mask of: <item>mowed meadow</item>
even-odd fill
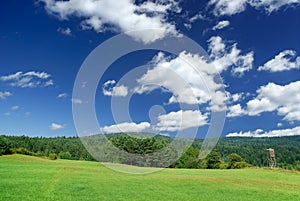
[[[116,172],[96,162],[61,160],[54,161],[42,158],[20,155],[7,155],[0,157],[0,200],[18,201],[23,200],[82,200],[86,201],[91,200],[172,200],[189,200],[193,201],[198,200],[228,200],[232,201],[237,200],[276,200],[281,201],[283,200],[296,201],[300,200],[300,173],[282,170],[257,169],[223,170],[165,169],[154,173],[143,175],[134,175]]]

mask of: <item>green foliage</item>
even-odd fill
[[[230,167],[233,169],[240,169],[252,167],[251,165],[245,162],[241,161],[242,162],[237,162],[233,164],[234,165]]]
[[[115,146],[129,153],[142,154],[147,154],[156,152],[167,146],[168,142],[169,141],[163,140],[158,140],[152,137],[152,138],[146,137],[148,138],[139,138],[128,136],[120,136],[116,137],[110,138],[110,140],[114,146]]]
[[[266,149],[270,147],[275,149],[277,163],[277,167],[296,170],[300,170],[300,136],[292,137],[270,138],[221,138],[215,148],[219,154],[221,162],[211,166],[213,162],[206,159],[198,160],[199,151],[203,142],[203,139],[196,139],[192,146],[181,156],[177,162],[173,163],[170,167],[183,168],[224,168],[222,161],[226,161],[229,168],[245,167],[245,164],[233,165],[239,161],[247,163],[259,167],[265,167],[268,165]],[[95,151],[102,154],[101,159],[104,159],[103,162],[114,162],[140,166],[149,166],[162,167],[172,159],[177,158],[178,153],[174,150],[170,149],[158,155],[151,154],[166,147],[173,139],[169,137],[159,136],[149,137],[149,134],[131,133],[141,138],[131,137],[123,133],[117,134],[105,135],[109,140],[114,145],[124,152],[138,154],[132,158],[125,155],[120,151],[114,152],[105,144],[100,146],[95,139],[101,135],[90,136],[89,139]],[[59,158],[74,160],[86,160],[91,161],[95,160],[83,145],[82,140],[77,137],[58,137],[52,138],[17,136],[0,136],[0,155],[10,154],[17,151],[14,150],[22,147],[28,150],[28,152],[19,150],[22,154],[35,155],[48,157],[52,153],[57,154]],[[235,158],[229,160],[229,156],[233,153],[238,154],[243,160]],[[107,151],[114,153],[109,155]],[[161,161],[167,161],[162,164]]]
[[[37,154],[36,154],[33,152],[32,152],[25,148],[21,147],[19,148],[14,148],[12,149],[12,153],[16,154],[20,154],[32,156],[37,156]]]
[[[58,155],[60,159],[64,159],[71,160],[72,159],[72,155],[67,151],[68,152],[61,151]]]
[[[192,146],[190,146],[187,150],[171,167],[180,168],[197,168],[198,166],[199,161],[198,159],[199,153],[199,149],[195,148]]]
[[[58,159],[58,156],[55,154],[49,154],[49,158],[50,160],[54,160]]]
[[[205,161],[206,160],[207,165],[207,169],[220,169],[220,166],[222,163],[220,155],[218,152],[219,151],[214,150],[206,157]]]
[[[295,170],[300,171],[300,161],[297,161],[295,166]]]
[[[11,147],[12,149],[12,146],[10,140],[2,136],[0,136],[0,156],[3,155],[12,154]]]
[[[215,149],[219,151],[222,160],[227,161],[227,157],[232,153],[236,153],[242,157],[245,162],[253,166],[260,167],[268,167],[267,153],[266,149],[271,147],[271,148],[275,149],[276,158],[277,162],[277,167],[281,168],[290,169],[296,169],[298,160],[300,162],[300,136],[292,136],[290,137],[284,137],[262,138],[247,138],[243,137],[227,138],[220,138],[220,139]],[[196,139],[193,146],[200,148],[203,142],[203,139]]]
[[[20,148],[24,148],[34,153],[38,156],[43,156],[47,157],[49,154],[54,153],[58,155],[61,153],[59,152],[68,153],[70,154],[63,154],[66,159],[77,160],[81,159],[93,161],[93,158],[87,151],[78,137],[62,137],[48,138],[38,137],[16,136],[0,136],[0,151],[3,154],[7,154],[15,149]],[[5,147],[4,152],[2,150],[3,147]],[[33,155],[32,153],[28,155]]]
[[[161,138],[150,137],[142,138],[138,137],[134,137],[122,134],[123,135],[114,135],[109,137],[109,141],[116,147],[120,150],[111,150],[113,151],[106,150],[108,156],[107,161],[110,162],[118,162],[124,164],[140,166],[149,167],[149,166],[154,167],[164,167],[169,164],[169,161],[175,157],[176,151],[171,150],[165,146],[169,145],[169,141]],[[157,153],[160,152],[160,154]]]
[[[235,153],[233,153],[229,155],[228,158],[228,167],[229,169],[233,169],[236,163],[239,163],[243,161],[242,157],[239,155]]]

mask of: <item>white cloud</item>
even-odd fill
[[[75,104],[83,104],[83,101],[82,100],[77,98],[75,98],[71,99],[72,103]]]
[[[223,41],[223,39],[219,36],[213,36],[208,40],[209,44],[208,50],[210,54],[210,57],[213,61],[214,66],[215,66],[220,72],[225,71],[230,67],[232,67],[232,74],[237,76],[241,76],[246,72],[252,69],[253,65],[254,57],[253,52],[250,52],[245,55],[241,55],[241,50],[237,48],[237,43],[234,44],[230,47],[226,47],[226,45]]]
[[[257,91],[258,95],[255,99],[251,100],[247,103],[247,111],[249,115],[258,115],[263,112],[277,111],[278,115],[284,116],[283,120],[293,121],[295,120],[300,121],[300,92],[299,94],[300,88],[300,81],[296,81],[298,82],[293,82],[287,85],[283,85],[283,86],[272,83],[270,83],[265,86],[260,87]]]
[[[113,96],[124,97],[128,95],[128,87],[124,86],[125,85],[115,86],[116,82],[115,80],[109,80],[103,84],[102,91],[104,95],[109,96]]]
[[[20,107],[16,105],[14,106],[13,107],[12,105],[11,110],[16,110],[20,109]]]
[[[70,28],[69,27],[63,28],[59,27],[57,30],[58,32],[64,35],[71,36],[72,36],[72,32]]]
[[[230,25],[230,22],[228,20],[224,20],[224,21],[217,22],[219,23],[215,25],[212,29],[215,30],[219,30],[224,28]]]
[[[211,101],[215,101],[214,103],[222,104],[218,107],[224,105],[226,95],[222,95],[222,90],[223,84],[217,83],[215,79],[218,72],[214,67],[197,54],[192,54],[184,51],[179,54],[179,56],[173,59],[166,57],[163,53],[159,53],[155,58],[154,56],[152,63],[154,67],[148,70],[141,78],[137,79],[138,86],[134,90],[135,92],[140,94],[160,88],[161,89],[166,89],[173,94],[169,100],[169,104],[173,103],[200,104],[208,103]]]
[[[189,19],[189,22],[192,23],[200,19],[201,20],[206,20],[206,18],[203,14],[199,13],[195,15]]]
[[[59,130],[64,128],[64,126],[59,124],[53,123],[48,127],[52,130]]]
[[[102,32],[109,28],[114,30],[118,29],[122,32],[127,32],[127,34],[137,40],[142,41],[145,43],[150,43],[158,39],[164,38],[168,34],[177,35],[177,32],[175,26],[167,21],[168,12],[179,12],[180,10],[178,3],[172,0],[150,2],[152,1],[146,1],[140,4],[136,4],[134,0],[124,0],[116,2],[109,0],[73,0],[67,1],[41,0],[45,3],[45,7],[48,13],[56,15],[65,20],[71,17],[75,16],[83,20],[82,23],[83,28],[91,28],[98,32]],[[127,31],[140,30],[144,29],[158,29],[154,32],[145,32],[141,33],[137,32],[129,32]]]
[[[179,110],[181,111],[174,112],[170,112],[170,113],[158,116],[158,118],[159,122],[155,125],[154,129],[158,131],[173,132],[187,129],[189,128],[202,126],[207,124],[208,118],[207,114],[201,114],[201,112],[197,110],[193,111],[194,110],[189,110],[185,111]]]
[[[227,93],[223,91],[219,90],[221,91],[216,91],[210,94],[211,95],[210,108],[206,108],[209,110],[209,109],[213,111],[218,112],[225,111],[227,109],[226,102],[228,99]]]
[[[68,96],[68,94],[66,93],[62,93],[58,95],[57,98],[67,98]]]
[[[247,1],[249,0],[209,0],[211,1],[207,4],[209,5],[213,5],[214,7],[214,8],[213,12],[215,16],[224,15],[231,15],[242,12],[243,11],[246,9]]]
[[[0,99],[5,99],[10,96],[12,96],[12,93],[7,91],[3,92],[0,91]]]
[[[240,93],[238,93],[230,95],[233,102],[237,102],[243,99],[244,97],[244,93],[242,92]]]
[[[296,52],[291,50],[286,50],[282,52],[275,56],[275,58],[271,60],[264,64],[264,66],[261,66],[257,69],[260,71],[265,71],[276,72],[285,71],[293,69],[300,69],[300,57],[296,57]]]
[[[278,124],[277,122],[277,127],[282,127],[283,125],[280,121]]]
[[[278,106],[278,105],[274,103],[267,98],[265,97],[260,98],[254,99],[248,102],[247,105],[248,115],[253,116],[259,115],[260,113],[265,112],[271,112],[275,110]]]
[[[237,14],[243,12],[246,8],[247,6],[251,6],[256,9],[259,10],[263,10],[267,13],[270,14],[273,12],[275,12],[284,7],[297,6],[300,4],[299,0],[211,0],[208,4],[209,6],[213,6],[213,12],[215,16],[224,15],[232,15]]]
[[[267,13],[271,14],[270,13],[277,11],[283,7],[288,7],[294,5],[296,5],[295,6],[300,4],[300,1],[298,0],[249,0],[250,5],[256,8],[257,9],[264,9]]]
[[[257,129],[256,131],[252,132],[251,131],[245,132],[240,132],[230,133],[225,137],[278,137],[289,136],[293,136],[300,135],[300,127],[294,127],[296,128],[278,130],[274,130],[266,132],[265,132],[261,129]]]
[[[126,122],[122,123],[109,126],[105,126],[101,128],[101,131],[105,133],[111,133],[128,132],[141,132],[148,128],[150,128],[150,123],[146,122],[142,122],[138,124],[134,123],[135,122],[129,123],[130,122]]]
[[[17,72],[17,73],[4,76],[0,76],[0,81],[4,82],[8,82],[10,86],[25,88],[29,88],[44,87],[50,86],[54,84],[52,80],[50,79],[51,75],[45,72],[39,72],[31,71],[29,72],[24,73],[22,72]]]
[[[234,105],[229,107],[229,111],[227,115],[227,117],[235,117],[242,116],[247,113],[246,112],[244,109],[243,110],[240,104],[236,104],[238,105]]]

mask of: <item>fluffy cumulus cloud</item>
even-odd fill
[[[258,68],[259,71],[263,71],[278,72],[285,71],[293,69],[300,69],[300,57],[295,56],[297,55],[295,51],[291,50],[286,50],[276,55],[275,58],[274,58]]]
[[[2,76],[0,76],[0,81],[5,82],[6,82],[11,86],[23,88],[28,88],[45,87],[50,86],[54,84],[53,80],[50,79],[51,75],[45,72],[39,72],[31,71],[29,72],[24,73],[22,72],[16,72],[18,73]]]
[[[257,129],[256,131],[252,132],[253,131],[243,132],[238,132],[230,133],[227,135],[225,136],[230,137],[276,137],[289,136],[293,136],[300,135],[300,127],[294,127],[296,128],[286,129],[276,130],[268,131],[264,131],[261,129]]]
[[[261,86],[257,91],[257,96],[251,100],[246,103],[246,107],[244,108],[239,104],[229,106],[229,111],[227,115],[229,117],[234,117],[246,115],[255,116],[259,115],[264,112],[271,112],[276,111],[279,116],[283,116],[283,120],[291,122],[296,121],[300,121],[300,104],[299,106],[300,98],[300,81],[296,81],[286,85],[278,85],[274,83],[270,83],[264,86]]]
[[[235,104],[237,105],[233,105],[228,108],[229,112],[228,110],[227,117],[237,117],[242,116],[246,114],[246,112],[242,107],[240,104]]]
[[[127,96],[128,92],[128,87],[124,86],[125,85],[115,86],[116,82],[115,80],[109,80],[103,84],[103,86],[102,91],[104,95],[109,96],[114,96],[123,97]]]
[[[151,68],[141,77],[137,81],[138,85],[134,90],[135,92],[140,94],[154,90],[158,88],[166,89],[173,94],[169,100],[169,104],[174,103],[199,104],[210,103],[214,100],[214,104],[220,104],[214,108],[224,108],[224,103],[226,100],[226,95],[222,95],[222,90],[223,84],[216,82],[216,76],[218,72],[214,67],[199,55],[185,52],[180,53],[178,57],[174,58],[170,58],[161,53],[154,57],[152,62],[153,68]]]
[[[109,126],[105,126],[101,128],[101,131],[105,133],[111,133],[128,132],[141,132],[145,130],[146,129],[150,128],[150,123],[146,122],[142,122],[138,124],[133,122],[129,123],[130,122],[126,122],[122,123]]]
[[[241,54],[241,50],[237,48],[237,43],[236,43],[229,47],[227,47],[225,43],[221,37],[219,36],[213,36],[208,40],[209,44],[208,50],[210,54],[210,57],[213,61],[214,66],[220,71],[220,72],[225,71],[230,67],[232,68],[232,74],[237,76],[241,76],[246,72],[252,69],[253,67],[254,55],[253,51],[246,54]]]
[[[45,7],[48,13],[59,16],[61,19],[66,20],[71,17],[75,16],[82,19],[82,27],[86,29],[93,29],[98,32],[103,32],[107,29],[118,30],[122,32],[125,32],[136,40],[142,41],[145,43],[149,43],[162,38],[169,34],[173,35],[177,35],[176,27],[172,24],[168,22],[167,17],[170,12],[181,12],[177,2],[170,0],[163,1],[159,0],[155,1],[147,1],[138,4],[133,0],[124,0],[116,2],[109,0],[71,0],[67,1],[41,0],[45,3]],[[154,32],[145,32],[141,33],[129,31],[140,30],[143,29],[158,29]]]
[[[230,94],[227,95],[229,96],[231,101],[233,102],[237,102],[242,100],[244,97],[245,96],[243,92],[240,93]]]
[[[12,96],[12,93],[7,91],[3,92],[0,91],[0,99],[5,99],[10,96]]]
[[[278,116],[283,116],[283,120],[291,122],[296,121],[300,121],[300,104],[299,106],[300,98],[300,81],[295,81],[297,82],[292,82],[286,85],[280,85],[273,83],[269,83],[265,86],[261,86],[257,91],[257,95],[246,103],[246,107],[244,108],[239,104],[234,104],[228,107],[228,112],[227,117],[236,117],[245,115],[254,116],[260,115],[261,113],[268,112],[277,112]]]
[[[267,13],[269,14],[278,10],[284,7],[287,7],[300,5],[300,1],[298,0],[210,0],[208,4],[208,5],[213,7],[213,12],[215,16],[224,15],[232,15],[243,12],[247,7],[247,6],[251,6],[256,9],[259,10],[263,10]]]
[[[216,24],[212,29],[215,30],[219,30],[224,28],[230,25],[230,22],[226,20],[222,21],[221,21]]]
[[[251,100],[247,103],[247,111],[249,115],[257,115],[263,112],[277,111],[278,115],[284,116],[284,120],[291,121],[295,120],[300,121],[300,104],[299,106],[300,98],[300,81],[296,81],[298,82],[293,82],[287,85],[283,85],[283,86],[272,83],[270,83],[265,86],[260,87],[257,91],[258,95],[255,99]]]
[[[155,125],[154,129],[161,132],[163,131],[168,132],[173,132],[187,129],[189,128],[202,126],[208,124],[207,120],[208,118],[207,114],[201,114],[201,112],[197,110],[189,110],[185,111],[179,110],[181,111],[172,112],[162,115],[158,116],[158,118],[159,122]]]
[[[53,123],[48,127],[52,130],[59,130],[64,128],[64,125],[56,124],[58,123]]]

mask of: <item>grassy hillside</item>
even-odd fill
[[[0,156],[0,200],[31,200],[100,200],[194,200],[228,200],[232,201],[237,200],[276,200],[281,201],[283,200],[296,201],[300,200],[300,174],[293,172],[276,170],[256,169],[230,170],[207,170],[167,169],[152,174],[144,175],[131,175],[115,172],[95,162],[59,160],[55,161],[34,157],[19,155]]]

